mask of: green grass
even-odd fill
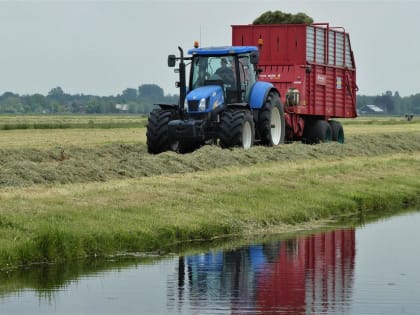
[[[418,116],[414,115],[413,120],[407,122],[407,118],[403,115],[383,116],[375,116],[366,115],[351,119],[339,119],[343,125],[352,125],[354,124],[359,125],[363,124],[374,125],[384,125],[405,124],[420,124],[420,120]]]
[[[301,223],[331,218],[354,212],[418,205],[420,196],[420,153],[385,157],[359,158],[349,158],[342,162],[304,160],[292,162],[256,165],[246,168],[238,167],[177,175],[157,176],[140,179],[109,181],[105,183],[91,183],[50,187],[38,186],[3,191],[0,195],[2,207],[0,219],[0,234],[2,239],[0,254],[1,267],[100,255],[118,252],[169,250],[175,243],[194,239],[207,240],[224,235],[253,233],[271,231],[285,231]]]
[[[147,122],[147,117],[143,115],[0,115],[0,130],[43,129],[67,129],[80,128],[89,129],[93,128],[98,129],[123,128],[132,128],[145,127]]]
[[[209,240],[228,235],[246,236],[303,229],[318,225],[321,221],[352,214],[420,205],[420,131],[415,129],[406,133],[404,124],[390,132],[378,132],[372,127],[373,132],[357,133],[357,129],[366,125],[346,127],[347,143],[343,145],[332,143],[312,146],[295,143],[272,148],[256,147],[246,150],[225,150],[212,146],[207,146],[191,154],[181,155],[169,152],[158,155],[147,155],[144,142],[121,144],[116,143],[117,136],[109,143],[90,145],[70,145],[62,151],[59,147],[0,148],[0,270],[33,263],[66,261],[82,257],[95,257],[109,254],[144,251],[172,251],[181,244],[196,240]]]

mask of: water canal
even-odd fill
[[[0,293],[0,314],[393,314],[420,314],[420,212],[412,212],[377,221],[354,229],[344,229],[249,245],[232,250],[214,250],[183,257],[171,257],[157,260],[150,257],[137,261],[78,262],[68,266],[41,267],[1,274]]]

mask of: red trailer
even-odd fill
[[[232,25],[232,46],[257,46],[259,50],[259,80],[271,82],[280,92],[285,115],[287,140],[303,140],[310,143],[333,140],[344,143],[344,132],[340,122],[332,120],[332,118],[356,118],[356,67],[348,33],[341,27],[331,27],[326,23],[317,23],[312,25],[300,24],[245,25]]]

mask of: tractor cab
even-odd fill
[[[202,94],[198,102],[209,94],[220,94],[218,106],[226,104],[240,103],[244,103],[248,102],[250,90],[256,81],[256,76],[255,65],[258,61],[258,51],[256,47],[214,47],[210,48],[195,48],[188,51],[192,56],[189,85],[189,92],[186,98],[186,105],[195,102],[199,97]],[[201,108],[204,110],[204,104]]]

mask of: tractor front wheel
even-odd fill
[[[155,110],[150,113],[148,120],[146,136],[147,136],[147,142],[148,152],[152,154],[158,154],[162,152],[170,150],[174,151],[178,151],[178,142],[174,142],[170,141],[168,130],[168,125],[171,120],[179,119],[179,115],[178,111],[174,109],[166,110],[158,109],[160,110]]]

